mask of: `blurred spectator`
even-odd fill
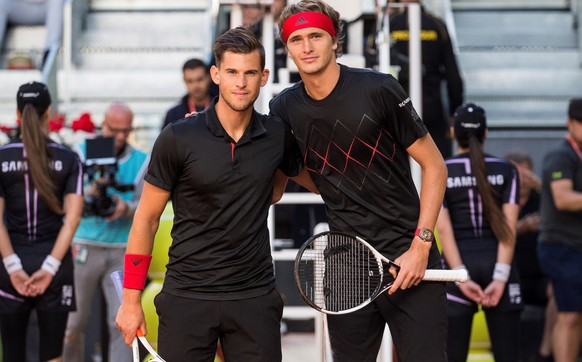
[[[540,328],[536,328],[538,323],[531,324],[525,318],[525,312],[522,316],[522,357],[535,361],[549,361],[551,357],[551,330],[554,323],[555,307],[548,278],[541,270],[538,259],[537,250],[537,240],[539,235],[540,213],[539,215],[540,201],[541,179],[534,173],[532,159],[528,154],[520,151],[513,151],[504,156],[516,166],[520,176],[520,210],[518,218],[515,256],[516,266],[519,272],[523,298],[526,306],[532,306],[545,309],[544,317]]]
[[[262,30],[262,19],[264,15],[265,11],[265,7],[260,4],[241,4],[242,16],[242,25],[248,28],[254,32],[258,37],[262,34],[260,30]]]
[[[556,362],[575,362],[580,352],[580,342],[582,334],[582,237],[582,169],[582,98],[576,98],[569,101],[567,123],[568,133],[563,141],[547,153],[543,161],[541,201],[541,221],[538,251],[541,268],[550,278],[558,312],[552,334],[553,357]]]
[[[286,68],[287,55],[286,54],[284,45],[280,40],[278,36],[279,30],[277,25],[277,21],[283,9],[287,4],[287,0],[274,0],[271,9],[273,15],[274,29],[274,68],[271,74],[275,83],[279,82],[278,75],[278,70],[281,68]],[[259,4],[244,4],[241,5],[243,17],[243,26],[249,27],[259,39],[262,39],[263,31],[263,18],[265,14],[266,8]]]
[[[540,269],[537,256],[537,239],[539,231],[540,216],[539,213],[541,180],[533,173],[533,166],[531,158],[526,154],[518,151],[514,151],[504,156],[515,165],[519,173],[520,179],[520,200],[519,198],[520,210],[516,231],[517,237],[515,256],[517,267],[520,273],[520,279],[522,286],[523,299],[526,304],[537,305],[545,305],[547,301],[546,294],[547,279]]]
[[[421,6],[421,37],[422,59],[422,117],[432,137],[445,159],[452,155],[452,142],[450,134],[451,119],[453,112],[463,101],[463,82],[460,74],[450,38],[444,22],[426,11]],[[409,91],[409,55],[408,50],[409,28],[407,7],[401,12],[397,13],[390,18],[390,36],[393,43],[391,50],[391,64],[400,66],[399,81],[405,89]],[[446,83],[447,97],[443,96],[441,87],[444,80]],[[400,0],[401,3],[418,3],[418,0]]]
[[[186,61],[183,66],[183,79],[187,89],[187,94],[183,96],[179,104],[167,111],[162,129],[171,123],[184,118],[186,114],[202,111],[207,108],[211,101],[211,97],[209,93],[211,81],[207,65],[201,60],[193,58]]]
[[[287,5],[287,0],[273,0],[271,7],[271,11],[273,15],[274,30],[274,68],[272,70],[270,75],[275,83],[279,83],[279,69],[287,67],[287,55],[285,47],[279,38],[279,31],[277,22],[282,11]],[[241,4],[242,18],[242,25],[250,28],[259,39],[262,39],[263,31],[263,21],[262,21],[266,11],[265,5],[257,4]],[[229,28],[223,26],[217,30],[217,34],[221,34]],[[292,81],[296,81],[300,79],[298,75],[294,74],[292,76]],[[211,64],[214,64],[214,56],[212,56]],[[211,85],[211,89],[216,86]],[[230,22],[227,23],[230,27]]]
[[[82,362],[84,355],[85,337],[84,333],[91,313],[91,304],[97,289],[102,288],[107,306],[107,318],[109,337],[109,362],[122,362],[131,361],[132,350],[126,346],[122,336],[116,328],[115,318],[120,302],[110,277],[112,271],[123,270],[125,248],[134,213],[143,188],[143,176],[148,163],[148,156],[126,142],[132,130],[133,114],[130,108],[125,104],[116,102],[110,105],[105,114],[105,118],[102,124],[102,136],[113,137],[118,170],[105,176],[102,168],[93,180],[86,179],[85,188],[85,211],[73,242],[73,253],[75,265],[75,285],[77,301],[77,311],[70,314],[65,338],[63,360],[69,362]],[[85,162],[87,155],[87,142],[76,145],[81,159]],[[113,202],[106,201],[103,195],[107,195]]]
[[[0,51],[4,45],[5,33],[9,25],[45,25],[46,29],[46,38],[43,51],[43,63],[49,51],[53,46],[60,46],[62,39],[63,17],[63,9],[65,0],[0,0]]]

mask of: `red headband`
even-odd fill
[[[283,23],[282,32],[284,43],[286,44],[289,37],[295,31],[306,28],[314,27],[324,30],[334,37],[336,37],[336,33],[331,18],[324,14],[317,12],[301,12],[291,16]]]

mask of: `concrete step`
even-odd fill
[[[568,0],[451,0],[451,5],[454,10],[461,10],[468,9],[472,10],[479,9],[495,10],[510,9],[567,9],[571,6]]]
[[[169,35],[190,29],[190,32],[200,35],[199,31],[211,21],[208,11],[203,11],[116,11],[112,12],[106,11],[94,11],[87,14],[86,25],[86,31],[121,31],[132,30],[135,32],[148,32],[162,31]]]
[[[550,67],[565,68],[576,68],[580,65],[578,49],[568,49],[549,47],[496,47],[498,48],[487,50],[476,50],[464,49],[458,54],[457,58],[461,69],[467,70],[477,68],[502,68],[513,67],[522,69],[529,68],[546,69]]]
[[[468,95],[467,100],[478,104],[484,108],[486,112],[489,126],[493,128],[498,128],[517,127],[527,129],[545,127],[562,127],[565,125],[566,113],[569,97],[529,97],[515,96],[502,98],[493,96],[482,96]]]
[[[535,69],[495,68],[467,69],[462,71],[463,78],[466,86],[466,92],[467,96],[487,96],[506,97],[510,96],[537,97],[551,96],[556,97],[569,97],[582,94],[582,71],[578,68],[573,68],[557,69],[552,67]]]
[[[45,44],[46,30],[44,26],[32,26],[18,25],[16,26],[11,26],[7,29],[3,51],[7,51],[23,49],[43,49]]]
[[[211,0],[91,0],[90,5],[93,10],[106,10],[110,11],[121,10],[135,10],[139,11],[150,10],[200,10],[205,10],[211,7]]]
[[[180,68],[170,70],[158,69],[123,69],[117,70],[83,69],[74,70],[69,74],[59,73],[58,78],[59,88],[63,90],[63,97],[67,98],[65,92],[70,91],[71,98],[74,102],[99,101],[118,99],[125,100],[143,100],[174,101],[184,94],[184,87]]]
[[[188,59],[193,58],[197,58],[206,61],[207,54],[201,49],[181,49],[177,50],[171,49],[166,50],[162,49],[153,49],[149,50],[140,49],[132,50],[131,52],[111,49],[94,49],[86,48],[81,50],[79,57],[79,67],[86,70],[91,69],[134,69],[138,68],[155,69],[166,69],[180,72],[184,62]]]
[[[541,46],[564,47],[568,48],[577,47],[577,37],[574,27],[574,17],[570,11],[455,11],[454,16],[457,32],[459,48],[470,47],[482,47],[489,48],[499,46]]]
[[[201,29],[196,32],[189,33],[185,32],[170,34],[161,32],[133,31],[93,31],[85,33],[79,43],[80,49],[88,49],[115,51],[130,51],[133,49],[157,49],[161,50],[178,49],[201,49],[207,45],[206,36],[210,36],[210,34],[205,34]]]
[[[108,49],[117,48],[121,49],[144,48],[160,48],[164,49],[173,48],[200,48],[209,47],[208,40],[212,38],[211,20],[207,12],[191,12],[185,13],[173,12],[98,12],[88,14],[87,27],[77,44],[82,48],[103,48]]]

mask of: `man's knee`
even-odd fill
[[[578,312],[558,312],[556,323],[564,327],[571,328],[582,328],[582,313]]]

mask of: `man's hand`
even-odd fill
[[[390,295],[394,294],[399,289],[403,290],[417,285],[421,282],[428,264],[428,258],[431,244],[423,241],[419,238],[415,237],[412,242],[411,246],[408,251],[407,251],[395,260],[395,263],[399,265],[400,269],[393,284],[388,293]]]
[[[518,220],[517,225],[517,234],[519,235],[528,232],[535,232],[539,231],[539,227],[541,220],[539,212],[535,212],[526,215],[522,218]]]
[[[145,323],[145,319],[141,304],[141,292],[136,290],[126,290],[124,292],[124,298],[116,316],[116,323],[117,327],[124,336],[125,343],[130,347],[136,335],[137,330],[140,329],[143,335],[147,335],[147,329]],[[130,298],[126,297],[126,293],[130,295]]]
[[[118,219],[126,215],[127,210],[129,206],[128,205],[124,200],[115,195],[112,195],[111,198],[116,201],[116,206],[115,210],[113,214],[109,216],[104,218],[105,220],[109,221],[113,221]]]

